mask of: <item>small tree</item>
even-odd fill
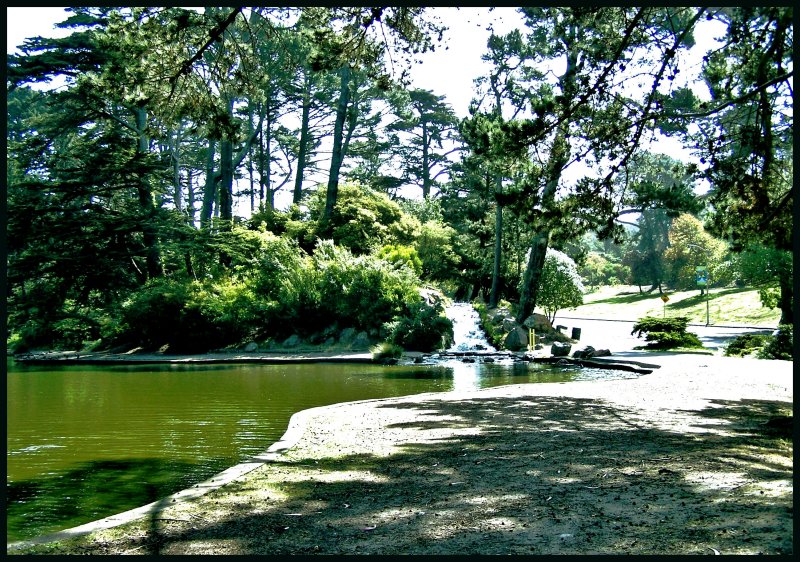
[[[585,290],[575,262],[563,252],[548,248],[545,259],[537,300],[537,305],[543,309],[550,322],[554,322],[556,314],[560,309],[569,308],[574,308],[583,304],[583,295]]]

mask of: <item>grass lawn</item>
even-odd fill
[[[669,300],[665,307],[657,291],[641,294],[637,286],[621,286],[606,286],[584,296],[584,304],[576,309],[564,310],[559,313],[566,317],[626,320],[635,321],[645,316],[663,316],[666,310],[666,316],[687,316],[691,324],[706,324],[706,297],[699,294],[699,290],[668,292]],[[777,327],[780,316],[780,309],[769,309],[761,306],[757,289],[727,288],[712,288],[709,295],[708,307],[711,325],[719,325]]]

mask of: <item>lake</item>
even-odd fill
[[[154,501],[191,485],[262,452],[282,436],[293,413],[308,408],[348,401],[391,397],[427,392],[477,389],[509,384],[631,377],[630,373],[606,370],[551,367],[526,363],[502,364],[448,362],[437,365],[389,366],[346,364],[230,365],[48,366],[25,366],[7,359],[7,538],[10,542],[82,524]]]

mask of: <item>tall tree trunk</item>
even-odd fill
[[[157,211],[153,194],[150,188],[147,178],[143,175],[137,184],[137,190],[139,202],[147,218],[142,226],[142,232],[146,255],[147,274],[150,279],[161,276],[163,272],[154,219]],[[137,152],[143,157],[149,153],[150,140],[146,133],[147,121],[147,110],[142,107],[137,107],[134,111],[135,115],[136,127],[138,133]]]
[[[323,233],[330,221],[338,195],[338,186],[340,171],[343,162],[344,154],[342,149],[344,126],[347,115],[347,110],[350,99],[350,86],[351,70],[348,64],[340,69],[341,89],[337,109],[334,131],[333,146],[329,176],[327,185],[325,210],[321,222]]]
[[[495,235],[494,254],[491,291],[488,304],[490,308],[496,308],[499,299],[500,277],[502,250],[503,216],[502,207],[499,201],[499,197],[495,197],[495,205],[496,209],[495,218]],[[498,174],[495,179],[495,188],[497,196],[502,193],[502,179]]]
[[[255,192],[256,194],[254,178],[253,153],[253,147],[251,145],[248,151],[248,168],[250,191],[249,189],[250,199],[250,208],[251,216],[255,211]],[[253,122],[252,105],[250,105],[248,117],[249,121],[249,127],[253,128]]]
[[[205,228],[209,226],[211,220],[215,199],[216,201],[216,185],[214,165],[214,160],[216,147],[216,143],[215,139],[208,139],[208,143],[206,163],[206,182],[203,191],[203,197],[200,220],[201,227]]]
[[[263,162],[265,178],[264,182],[266,202],[267,207],[272,211],[274,208],[274,193],[272,189],[272,165],[272,149],[271,145],[272,137],[272,109],[270,106],[270,97],[268,96],[266,101],[265,116],[266,122],[265,157]]]
[[[222,138],[220,146],[220,172],[221,176],[220,195],[220,219],[225,223],[232,221],[233,176],[233,144],[234,140],[229,138]],[[231,98],[226,101],[228,114],[232,119],[233,111],[233,99]],[[229,228],[229,223],[222,228]]]
[[[423,183],[422,188],[423,199],[428,199],[430,194],[431,181],[430,177],[429,160],[429,153],[427,123],[423,118],[421,125],[422,125],[422,176]]]
[[[549,225],[542,225],[534,234],[531,241],[530,254],[523,280],[516,320],[521,323],[535,310],[541,276],[550,239],[551,232]],[[558,127],[546,168],[545,185],[542,196],[542,209],[548,209],[554,205],[556,192],[564,167],[569,160],[570,149],[569,144],[569,121],[565,119]],[[568,107],[576,92],[576,81],[575,76],[578,53],[576,49],[575,30],[571,28],[568,32],[566,70],[559,80],[564,97],[564,110]]]
[[[171,152],[173,169],[173,185],[174,191],[173,198],[175,209],[180,212],[182,207],[180,163],[181,124],[179,125],[175,133],[174,142]]]
[[[295,181],[293,196],[293,203],[299,204],[302,198],[302,188],[305,170],[307,163],[307,153],[309,141],[309,128],[311,101],[311,83],[310,72],[305,74],[300,136],[299,143],[297,171]]]
[[[258,162],[259,174],[259,208],[262,209],[265,201],[265,179],[264,162],[265,158],[264,145],[264,139],[263,130],[259,130],[259,158]]]
[[[187,195],[187,202],[186,209],[189,219],[191,225],[194,226],[195,220],[195,196],[193,182],[193,171],[190,167],[186,172]]]

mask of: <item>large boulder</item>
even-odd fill
[[[507,334],[503,346],[504,348],[511,351],[519,351],[527,348],[528,342],[528,331],[521,327],[516,327]]]
[[[286,347],[294,347],[298,346],[301,342],[301,338],[297,335],[296,334],[289,336],[285,341],[284,339],[283,346]]]
[[[574,351],[572,355],[574,359],[589,359],[594,356],[596,350],[591,346],[587,346],[583,349]]]
[[[505,318],[502,323],[502,329],[507,332],[511,331],[520,326],[519,325],[519,324],[511,318]]]
[[[352,343],[353,348],[366,348],[370,346],[371,340],[367,332],[363,331],[357,334]]]
[[[568,356],[571,349],[571,344],[562,342],[553,342],[551,349],[551,355],[555,357],[564,357]]]
[[[254,342],[249,342],[249,343],[245,345],[244,350],[246,352],[254,352],[258,350],[258,344]]]
[[[524,320],[523,324],[528,328],[532,328],[536,331],[540,331],[547,332],[553,330],[552,325],[550,321],[542,314],[535,313],[530,316]]]
[[[357,332],[355,328],[346,328],[340,333],[339,338],[339,343],[343,345],[348,345],[352,344],[355,339],[357,335]]]

